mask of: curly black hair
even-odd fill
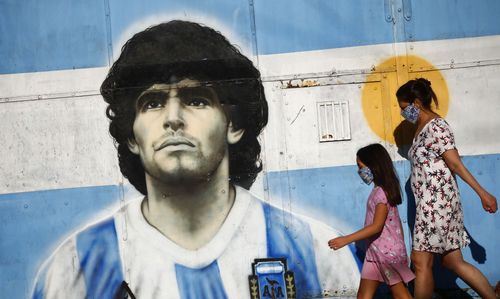
[[[246,57],[219,32],[209,27],[188,21],[175,20],[151,27],[134,35],[123,47],[120,56],[112,66],[100,89],[102,96],[108,104],[106,115],[110,120],[109,131],[113,138],[117,147],[120,171],[141,194],[147,195],[144,169],[139,156],[129,150],[128,141],[133,138],[133,127],[136,111],[136,101],[139,94],[155,83],[174,83],[186,78],[197,80],[213,88],[224,106],[229,108],[224,110],[231,121],[234,129],[244,129],[244,134],[238,143],[228,145],[230,181],[247,189],[251,187],[257,175],[263,169],[260,157],[261,148],[258,137],[268,121],[268,108],[259,72],[250,60]]]

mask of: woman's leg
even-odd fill
[[[411,299],[412,297],[409,292],[405,284],[402,281],[398,283],[391,286],[390,287],[391,292],[394,299]]]
[[[357,299],[372,299],[375,293],[378,286],[379,286],[380,282],[375,280],[361,279],[359,289],[357,295]]]
[[[412,264],[414,265],[415,273],[416,277],[414,283],[414,299],[431,299],[433,294],[434,287],[434,283],[432,269],[434,254],[430,252],[412,250],[411,257]]]
[[[496,298],[496,296],[493,289],[484,275],[475,267],[464,260],[460,249],[456,249],[446,253],[442,255],[442,265],[455,273],[465,282],[481,296],[481,298],[494,299]]]

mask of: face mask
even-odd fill
[[[404,110],[401,111],[402,118],[403,116],[405,119],[413,124],[415,124],[416,123],[420,112],[419,108],[415,107],[413,104],[409,104]]]
[[[357,171],[360,177],[363,181],[365,183],[368,185],[372,183],[373,181],[373,175],[371,171],[368,167],[363,167]]]

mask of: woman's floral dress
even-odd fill
[[[414,140],[409,152],[409,157],[412,165],[411,186],[416,202],[416,215],[413,236],[413,249],[417,251],[423,251],[437,253],[441,253],[467,246],[471,242],[464,228],[463,215],[457,183],[454,175],[446,164],[442,156],[445,151],[455,148],[454,136],[447,122],[441,118],[435,118],[428,122]]]

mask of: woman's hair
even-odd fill
[[[373,175],[375,185],[380,186],[385,192],[391,206],[396,206],[402,202],[401,192],[399,180],[390,157],[385,148],[377,143],[375,144],[371,144],[358,150],[356,155],[358,159],[366,165],[371,171]]]
[[[431,82],[424,78],[418,78],[416,79],[410,80],[403,85],[397,90],[396,95],[398,101],[407,102],[411,104],[418,98],[422,103],[425,108],[431,109],[431,104],[433,100],[437,108],[438,106],[438,99],[431,86]]]
[[[134,138],[133,128],[136,112],[136,101],[140,93],[155,83],[175,83],[187,78],[200,81],[214,89],[232,125],[234,130],[245,129],[242,138],[235,144],[228,145],[230,178],[233,183],[247,189],[251,186],[262,167],[260,156],[261,148],[258,137],[268,120],[268,108],[259,72],[250,60],[246,57],[219,32],[213,29],[193,22],[176,20],[151,27],[134,35],[123,47],[120,56],[112,66],[101,87],[101,94],[108,105],[106,113],[110,121],[109,130],[117,146],[120,170],[123,174],[140,193],[147,194],[144,169],[139,156],[129,150],[128,141]]]

